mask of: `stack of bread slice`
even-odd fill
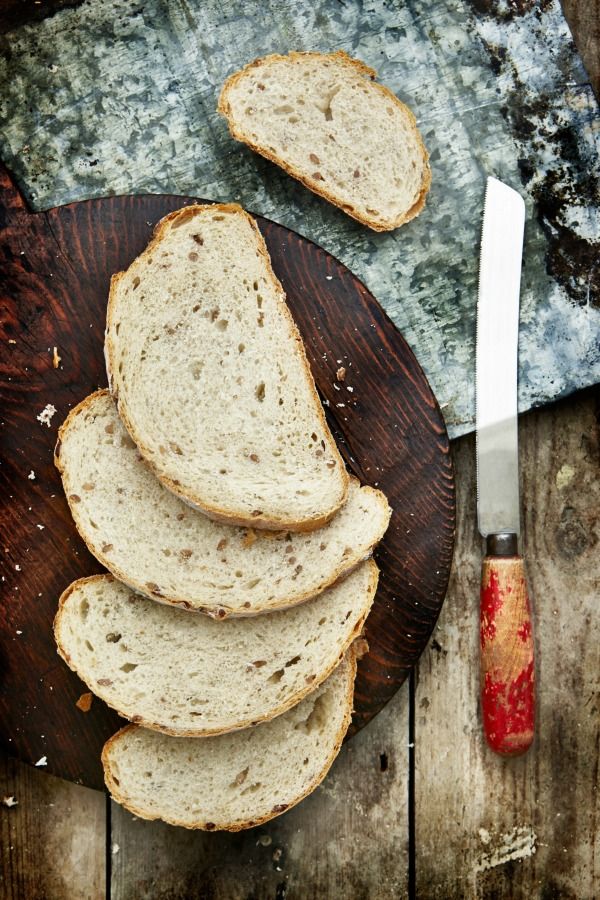
[[[379,571],[370,556],[387,528],[391,511],[383,494],[348,476],[324,417],[301,340],[256,223],[237,205],[194,205],[171,214],[161,221],[149,246],[126,272],[113,277],[108,306],[105,348],[110,390],[93,393],[71,412],[60,431],[55,457],[75,524],[90,550],[111,573],[78,580],[63,592],[54,626],[59,653],[94,693],[132,722],[109,740],[102,753],[106,782],[114,798],[139,816],[194,828],[237,830],[264,822],[298,802],[323,779],[338,751],[351,718],[358,638],[374,599]]]

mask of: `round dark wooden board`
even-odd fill
[[[157,219],[193,200],[186,197],[156,195],[109,198],[78,203],[37,214],[30,213],[6,171],[0,168],[0,295],[2,335],[1,386],[2,605],[0,611],[0,730],[5,750],[32,764],[46,756],[48,772],[97,788],[103,785],[99,753],[104,742],[120,725],[119,717],[96,698],[86,714],[75,703],[87,689],[58,657],[51,632],[59,594],[74,579],[102,571],[76,533],[52,459],[57,430],[72,406],[106,382],[102,349],[105,313],[110,275],[128,266],[147,244]],[[454,540],[454,485],[447,433],[437,402],[409,346],[369,292],[342,264],[311,242],[273,222],[256,217],[304,341],[316,381],[326,407],[329,422],[349,469],[365,483],[381,487],[394,510],[390,527],[375,556],[381,570],[380,586],[366,629],[370,651],[360,662],[355,698],[354,731],[365,725],[396,692],[427,643],[440,610],[448,582]],[[37,419],[49,403],[57,410],[48,426]],[[335,377],[340,365],[348,372],[342,384]],[[54,347],[61,361],[55,368]]]

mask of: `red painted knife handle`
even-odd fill
[[[480,615],[481,679],[482,712],[485,737],[491,749],[502,755],[515,756],[526,752],[533,741],[535,721],[535,672],[531,612],[522,557],[516,555],[507,557],[485,556],[482,568]]]

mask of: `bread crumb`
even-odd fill
[[[53,359],[52,361],[54,369],[58,368],[62,358],[60,356],[58,353],[57,348],[55,345],[53,348]]]
[[[35,764],[36,767],[40,767],[47,766],[47,757],[43,755]]]
[[[267,540],[279,540],[287,533],[282,531],[271,531],[263,530],[259,533],[261,538]]]
[[[254,544],[257,538],[256,532],[252,529],[248,529],[242,541],[242,545],[244,548],[248,548]]]
[[[114,855],[118,854],[120,850],[120,846],[116,843],[113,843],[112,846],[112,855]]]
[[[341,366],[337,371],[336,373],[336,377],[338,381],[343,382],[345,379],[346,375],[346,371],[345,367]]]
[[[47,404],[40,414],[36,416],[37,420],[42,424],[46,424],[49,429],[52,417],[56,414],[57,409],[51,404]]]
[[[82,694],[76,702],[76,707],[85,713],[89,712],[92,704],[93,696],[91,692],[87,692]]]
[[[11,807],[18,805],[18,801],[16,800],[14,796],[3,796],[2,801],[3,805],[10,808]]]
[[[369,652],[369,646],[367,640],[361,636],[354,643],[355,650],[357,659],[360,659]]]
[[[19,564],[15,564],[15,570],[18,572],[22,571],[21,570],[21,566]]]
[[[34,470],[31,470],[27,477],[28,477],[29,480],[35,480],[35,474]]]
[[[37,524],[36,527],[40,530],[44,530],[45,526],[41,524]]]

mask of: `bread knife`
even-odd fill
[[[535,721],[535,672],[531,612],[523,559],[518,550],[520,523],[517,405],[517,368],[520,284],[525,214],[524,202],[518,192],[493,177],[487,179],[482,233],[477,321],[476,369],[477,528],[486,541],[486,554],[482,565],[480,607],[481,708],[485,737],[492,750],[507,757],[526,752],[533,741]]]

